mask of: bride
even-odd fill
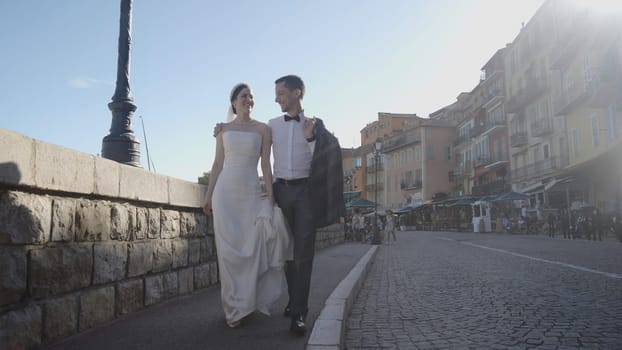
[[[278,299],[286,289],[284,270],[285,261],[292,258],[292,245],[283,214],[275,202],[272,187],[272,175],[270,162],[271,138],[271,130],[269,126],[252,118],[251,113],[254,106],[253,94],[249,85],[242,82],[234,87],[230,96],[231,103],[228,121],[216,138],[216,153],[210,176],[209,184],[203,209],[207,215],[212,214],[213,219],[221,288],[221,298],[227,324],[233,328],[239,326],[241,319],[257,310],[269,316],[268,307]],[[257,169],[259,158],[266,190],[264,195],[261,190]]]

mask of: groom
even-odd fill
[[[286,278],[288,283],[289,301],[284,314],[292,319],[289,332],[302,337],[306,332],[305,318],[308,311],[308,301],[315,246],[316,229],[339,221],[339,218],[345,216],[345,206],[343,198],[343,178],[340,146],[336,138],[324,128],[322,120],[305,116],[302,104],[306,86],[300,77],[293,75],[287,75],[275,80],[275,101],[286,114],[272,119],[268,123],[271,128],[274,155],[273,188],[276,201],[282,210],[292,232],[294,244],[293,260],[286,263]]]

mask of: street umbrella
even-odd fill
[[[376,202],[370,201],[366,199],[356,199],[346,203],[346,208],[372,208],[376,206]]]

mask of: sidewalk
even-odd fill
[[[287,295],[271,309],[272,316],[254,313],[242,327],[235,329],[229,329],[225,323],[220,300],[220,286],[211,287],[198,292],[171,300],[117,320],[112,323],[74,336],[45,348],[51,350],[88,349],[92,350],[115,349],[181,350],[204,349],[304,349],[315,322],[327,299],[333,291],[372,246],[359,243],[345,243],[340,245],[316,251],[309,302],[309,313],[307,317],[307,337],[294,337],[289,332],[290,319],[282,316],[282,312],[287,300]]]

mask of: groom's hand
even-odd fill
[[[213,136],[215,137],[221,132],[223,127],[223,123],[217,123],[214,128],[213,132]]]
[[[316,121],[316,117],[312,117],[314,118],[305,118],[303,126],[304,134],[304,135],[306,139],[310,139],[314,138],[313,128],[314,128]]]

